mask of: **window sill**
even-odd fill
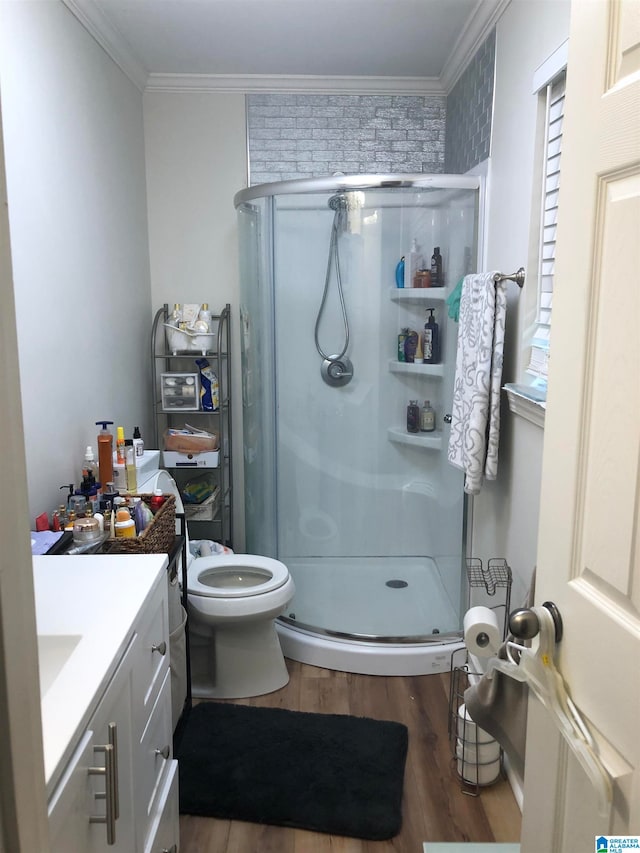
[[[535,389],[525,386],[508,383],[503,387],[507,394],[509,405],[511,412],[527,420],[540,428],[544,428],[546,409],[546,402]]]

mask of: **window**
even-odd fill
[[[534,90],[544,102],[544,132],[541,177],[541,205],[539,227],[538,260],[538,295],[536,323],[531,342],[531,350],[527,372],[532,378],[532,384],[541,391],[546,392],[551,333],[552,308],[555,268],[556,233],[560,184],[562,145],[562,133],[565,99],[567,41],[538,70],[534,78]]]

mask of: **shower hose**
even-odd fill
[[[321,357],[328,362],[338,362],[345,354],[348,348],[350,336],[348,317],[345,302],[340,267],[338,242],[339,238],[339,233],[345,230],[347,214],[346,199],[342,196],[334,196],[329,201],[329,205],[334,211],[324,289],[321,303],[318,312],[315,325],[314,336],[316,349]],[[343,319],[345,339],[343,349],[337,354],[329,355],[324,352],[319,341],[319,326],[325,307],[329,291],[332,267],[335,263],[337,288]]]

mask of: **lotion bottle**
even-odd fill
[[[108,426],[114,423],[111,421],[99,421],[95,424],[103,426],[97,437],[98,453],[99,480],[104,491],[107,483],[113,482],[113,434],[109,431]]]

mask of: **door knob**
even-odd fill
[[[540,628],[540,623],[538,617],[534,611],[530,609],[519,609],[511,613],[509,617],[509,629],[512,635],[520,639],[527,640],[531,639],[539,634]],[[563,633],[563,625],[560,613],[556,605],[552,601],[548,601],[541,604],[551,613],[555,627],[555,639],[556,643],[561,641]]]

